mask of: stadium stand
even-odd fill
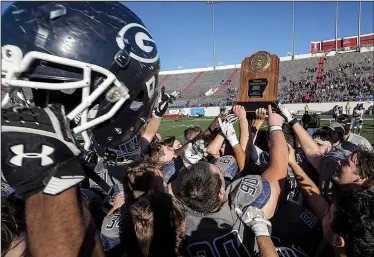
[[[349,100],[373,100],[374,88],[374,82],[372,74],[374,69],[373,56],[373,47],[360,52],[334,53],[307,54],[299,56],[295,56],[294,60],[288,57],[281,57],[278,94],[278,99],[284,102],[292,103],[297,102],[315,102]],[[234,99],[230,97],[230,89],[234,91],[239,88],[240,72],[240,64],[217,67],[216,70],[209,68],[161,72],[160,80],[166,88],[167,92],[180,91],[181,95],[174,103],[172,107],[178,108],[187,106],[213,106],[231,104]],[[343,89],[350,91],[350,94],[342,94],[337,97],[333,97],[331,91],[325,96],[322,92],[323,88],[337,82],[348,85]],[[296,89],[300,96],[296,97],[289,92]],[[348,63],[355,67],[348,66],[339,72],[339,69]],[[321,70],[321,81],[318,81],[318,70]],[[214,93],[207,95],[204,94],[210,90]],[[329,72],[335,74],[335,76],[328,76]],[[320,64],[320,57],[325,61]],[[308,97],[314,94],[314,98]],[[357,87],[351,85],[356,83]],[[296,88],[292,86],[296,84]]]

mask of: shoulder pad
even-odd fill
[[[238,208],[241,210],[248,206],[252,206],[256,207],[260,209],[265,205],[270,197],[271,191],[269,183],[260,176],[256,175],[248,175],[232,182],[227,189],[228,195],[229,204],[232,209]]]

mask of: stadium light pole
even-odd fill
[[[293,0],[292,5],[292,60],[294,59],[295,51],[295,21],[294,4],[295,3]]]
[[[205,3],[209,5],[210,3],[212,6],[212,34],[213,50],[213,70],[215,70],[216,63],[216,59],[215,42],[215,22],[214,5],[220,2],[218,1],[206,1]]]
[[[336,10],[335,25],[335,52],[339,51],[338,50],[338,39],[337,41],[338,35],[338,1],[336,1]]]
[[[361,45],[360,38],[361,22],[361,1],[359,1],[358,19],[358,34],[357,41],[358,51],[360,51],[360,43]]]

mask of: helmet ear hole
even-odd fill
[[[136,97],[131,103],[130,108],[134,110],[134,109],[138,109],[140,107],[144,104],[145,94],[144,90],[141,90]]]
[[[144,103],[142,102],[144,102],[145,94],[144,90],[141,90],[138,94],[134,100],[135,101]]]

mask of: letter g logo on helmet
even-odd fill
[[[158,61],[159,57],[155,43],[152,37],[147,29],[143,26],[139,24],[135,23],[131,23],[124,26],[118,33],[116,40],[118,45],[122,49],[126,48],[125,47],[126,42],[131,45],[131,49],[130,56],[134,59],[143,63],[154,63]]]

